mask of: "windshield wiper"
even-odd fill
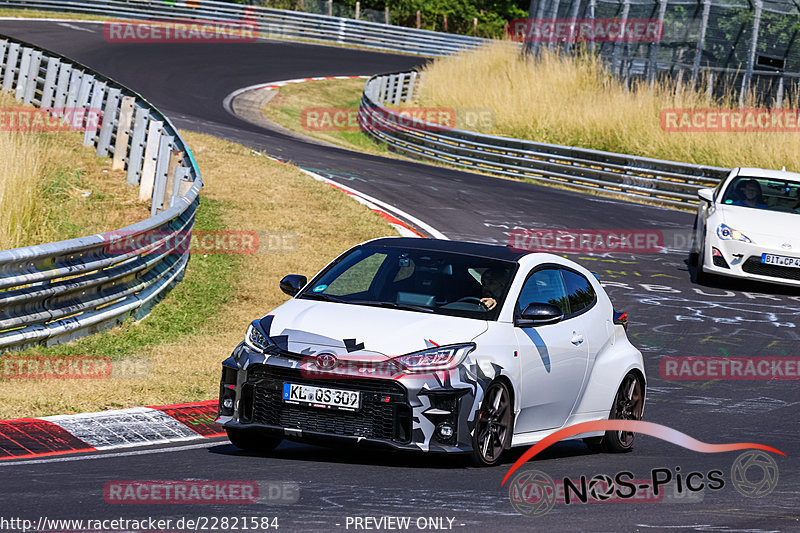
[[[353,303],[342,299],[325,294],[321,293],[316,293],[310,292],[302,295],[301,298],[313,299],[316,300],[327,301],[337,303]]]
[[[362,303],[365,305],[369,305],[381,307],[405,310],[425,312],[430,313],[434,313],[434,309],[428,307],[410,304],[404,304],[391,302],[362,301],[364,302],[356,302],[358,303]]]

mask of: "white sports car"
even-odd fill
[[[642,355],[626,337],[627,315],[615,312],[602,286],[590,272],[570,260],[551,254],[517,252],[508,247],[429,239],[385,238],[359,244],[333,261],[308,283],[304,276],[290,275],[281,280],[281,289],[294,297],[267,315],[251,323],[243,341],[223,363],[218,422],[224,425],[232,443],[242,449],[268,451],[285,439],[320,442],[339,440],[432,452],[469,452],[477,465],[492,465],[511,446],[530,445],[568,424],[609,419],[642,419],[646,381]],[[631,449],[635,434],[612,431],[582,435],[589,446],[617,452]]]
[[[702,282],[706,274],[716,274],[796,286],[800,286],[800,174],[792,172],[751,168],[736,168],[714,189],[701,189],[698,193],[701,200],[696,219],[692,253],[697,262],[697,280]]]

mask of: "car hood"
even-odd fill
[[[300,299],[292,299],[270,313],[272,317],[268,335],[278,344],[292,352],[311,356],[320,351],[332,352],[338,357],[357,359],[367,356],[380,356],[384,359],[422,350],[430,347],[469,342],[487,330],[488,322],[481,320],[430,314],[421,312]]]
[[[790,244],[790,250],[800,251],[800,214],[788,213],[756,209],[738,206],[721,205],[719,208],[721,221],[730,227],[740,231],[758,245],[779,248],[784,244]],[[716,232],[716,227],[708,229]]]

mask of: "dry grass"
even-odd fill
[[[395,234],[379,216],[338,190],[310,178],[291,167],[270,161],[244,147],[204,135],[185,133],[186,141],[193,148],[205,180],[201,210],[215,205],[225,228],[234,230],[287,231],[297,234],[297,249],[293,253],[215,256],[235,264],[231,297],[216,306],[208,320],[196,319],[190,305],[193,299],[203,299],[210,287],[195,282],[205,262],[215,257],[192,256],[185,280],[145,320],[65,346],[66,353],[109,356],[118,364],[138,365],[146,372],[138,377],[92,380],[28,380],[0,381],[0,418],[57,414],[211,399],[217,397],[220,364],[241,339],[248,323],[288,299],[278,288],[278,281],[287,273],[311,275],[348,247],[366,239]],[[163,334],[147,334],[147,342],[120,358],[113,349],[157,322],[176,299],[188,301],[171,320],[181,320],[194,325],[187,333],[175,334],[165,325]],[[60,352],[52,350],[29,350],[26,355]]]
[[[55,11],[6,8],[0,9],[0,17],[25,18],[50,18],[57,19],[80,20],[113,20],[113,17],[105,17],[97,15],[73,13],[63,13]]]
[[[146,204],[137,200],[136,192],[126,185],[124,171],[111,171],[111,159],[97,157],[92,150],[82,145],[82,133],[76,132],[0,131],[0,250],[66,239],[119,228],[148,217],[149,209]],[[23,107],[6,94],[0,94],[0,108],[18,108]]]
[[[354,118],[357,113],[366,79],[353,79],[351,80],[335,80],[313,81],[296,84],[290,84],[277,89],[278,94],[269,101],[264,108],[264,115],[269,119],[289,129],[310,137],[326,141],[353,150],[380,155],[387,155],[388,151],[359,130],[357,124],[351,129],[340,131],[321,131],[311,128],[302,119],[302,113],[304,109],[314,108],[347,109]]]
[[[419,101],[420,105],[447,106],[458,108],[488,108],[495,113],[495,126],[481,130],[489,133],[550,143],[584,147],[722,167],[753,166],[800,170],[800,133],[667,133],[660,128],[660,112],[667,108],[739,107],[729,98],[709,103],[704,92],[683,90],[677,95],[672,84],[663,82],[653,85],[635,85],[629,92],[616,80],[607,75],[599,62],[590,57],[573,59],[547,53],[536,59],[524,57],[515,49],[499,42],[475,51],[438,59],[427,67]],[[791,101],[785,107],[797,107]]]
[[[24,245],[30,228],[39,222],[37,214],[40,210],[40,190],[44,176],[43,162],[38,157],[42,144],[39,138],[19,132],[0,131],[0,249],[14,248]],[[6,107],[11,99],[5,95],[0,95],[0,106]]]

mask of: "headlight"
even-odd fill
[[[438,347],[412,353],[394,358],[394,360],[402,365],[407,371],[414,372],[426,372],[451,369],[461,364],[468,353],[476,347],[474,343],[462,344]]]
[[[247,346],[251,349],[260,352],[264,352],[272,346],[270,339],[251,323],[248,327],[244,341]]]
[[[717,229],[717,234],[720,239],[725,240],[736,240],[749,243],[752,242],[749,238],[738,230],[736,230],[724,224],[720,224]]]

